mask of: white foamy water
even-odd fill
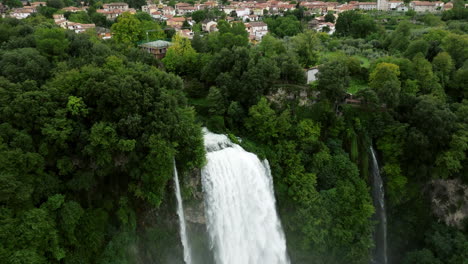
[[[207,164],[202,170],[202,183],[205,195],[205,207],[207,219],[207,226],[217,264],[261,264],[265,263],[272,264],[289,263],[287,254],[285,237],[276,211],[272,177],[269,168],[268,161],[261,162],[257,156],[246,151],[238,145],[233,143],[225,136],[212,133],[204,129],[204,139],[207,152]]]
[[[180,188],[177,169],[176,167],[175,160],[174,161],[174,179],[176,191],[177,205],[177,212],[179,220],[181,242],[183,246],[184,260],[186,264],[191,264],[192,262],[191,253],[191,249],[188,242],[188,238],[187,235],[185,217],[183,207],[183,202],[181,196]]]

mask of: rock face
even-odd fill
[[[201,171],[198,169],[194,170],[188,175],[186,184],[188,185],[192,193],[190,201],[187,201],[184,209],[186,221],[194,224],[198,224],[205,225],[206,221],[205,217],[204,198],[201,183]]]
[[[463,185],[459,179],[455,179],[451,180],[433,180],[431,184],[431,204],[433,213],[442,221],[447,225],[459,228],[463,228],[463,222],[468,216],[468,185]]]
[[[204,196],[201,181],[201,169],[196,169],[184,175],[182,185],[190,190],[190,196],[184,200],[184,210],[189,240],[192,250],[193,263],[198,263],[209,264],[214,263],[214,259],[212,249],[210,245],[206,224]]]

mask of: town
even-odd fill
[[[304,17],[310,17],[308,28],[314,30],[331,34],[335,31],[334,22],[341,12],[352,10],[362,10],[367,11],[376,10],[383,11],[406,12],[410,10],[423,13],[439,13],[453,8],[453,3],[449,2],[445,3],[440,1],[431,2],[427,1],[412,1],[408,4],[403,1],[394,1],[380,0],[376,2],[367,2],[351,1],[347,3],[312,1],[281,1],[272,0],[268,1],[235,1],[223,3],[215,1],[184,3],[185,2],[176,3],[172,1],[166,3],[147,1],[146,5],[131,7],[127,3],[121,2],[103,4],[98,10],[82,2],[80,6],[71,6],[51,10],[57,10],[52,16],[56,24],[65,29],[71,30],[77,33],[81,33],[93,28],[101,39],[111,39],[112,34],[108,27],[98,26],[94,23],[81,23],[68,18],[73,14],[78,18],[80,13],[88,13],[93,12],[108,21],[107,25],[111,25],[119,16],[126,12],[133,14],[140,12],[146,13],[153,19],[172,29],[181,36],[192,39],[196,30],[209,33],[218,30],[217,26],[218,20],[224,20],[230,23],[244,23],[249,35],[249,40],[254,43],[259,42],[268,32],[268,25],[262,20],[269,16],[283,16],[300,9]],[[47,2],[23,2],[21,7],[11,8],[0,3],[0,13],[2,17],[11,17],[19,19],[23,19],[43,10],[50,11],[47,7]],[[168,47],[168,42],[160,42],[142,46],[149,51],[153,51],[152,44],[158,59],[164,56],[160,53]],[[213,10],[211,17],[199,21],[191,15],[195,12]],[[326,14],[332,14],[335,18],[327,19]],[[195,29],[196,24],[201,25]]]

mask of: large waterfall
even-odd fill
[[[257,156],[246,151],[238,145],[233,143],[224,135],[213,134],[205,129],[204,133],[205,147],[207,151],[207,164],[202,170],[202,183],[205,194],[205,207],[207,219],[207,227],[217,264],[254,264],[265,263],[272,264],[289,263],[284,234],[276,210],[272,179],[269,166],[267,161],[261,162]]]
[[[176,192],[177,204],[177,213],[179,218],[180,232],[181,241],[183,246],[184,260],[186,264],[190,264],[192,263],[191,254],[191,250],[188,241],[187,233],[186,228],[186,224],[184,212],[183,207],[183,201],[182,201],[180,188],[177,169],[176,167],[175,160],[174,161],[174,179]]]
[[[372,185],[372,193],[375,209],[376,207],[376,216],[379,223],[376,229],[375,235],[376,247],[376,251],[374,259],[374,262],[380,264],[387,264],[387,224],[384,191],[384,187],[382,179],[380,173],[379,167],[375,153],[373,148],[371,146],[372,165],[371,169],[372,169],[373,184]]]

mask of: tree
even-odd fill
[[[51,58],[56,59],[60,58],[65,57],[68,49],[69,43],[68,39],[66,39],[64,30],[60,28],[40,28],[35,31],[34,35],[36,42],[37,49],[43,54]]]
[[[333,13],[332,12],[328,12],[325,16],[324,19],[325,17],[325,22],[335,23],[335,17]]]
[[[445,50],[449,53],[455,62],[455,64],[456,68],[460,68],[465,62],[468,58],[468,36],[466,35],[459,35],[451,33],[443,41],[443,46]]]
[[[113,33],[113,37],[116,41],[124,43],[128,45],[135,45],[138,40],[142,39],[143,33],[141,27],[141,22],[133,15],[128,12],[125,12],[118,17],[116,23],[112,25],[111,29]]]
[[[398,105],[399,99],[399,95],[401,88],[401,84],[398,78],[400,74],[399,68],[397,65],[388,63],[379,63],[372,73],[371,73],[369,79],[369,84],[371,88],[375,90],[381,101],[386,103],[387,106],[394,107]]]
[[[192,18],[196,23],[200,23],[206,18],[206,14],[205,10],[200,10],[193,12],[191,16],[192,16]]]
[[[454,68],[454,63],[450,55],[446,52],[442,52],[435,56],[432,62],[433,68],[435,74],[438,78],[440,83],[441,83],[442,87],[446,87],[450,80],[451,73],[453,72]]]
[[[318,61],[319,55],[320,45],[320,41],[316,33],[312,31],[307,31],[297,35],[291,39],[293,49],[297,55],[298,60],[303,68],[308,68],[316,65]]]
[[[22,7],[23,5],[21,1],[17,0],[5,0],[3,1],[2,2],[2,3],[10,8],[15,8]]]
[[[286,36],[293,36],[301,32],[301,25],[299,20],[294,16],[290,15],[285,17],[267,18],[264,20],[265,22],[268,26],[269,31],[281,38],[282,38]]]
[[[346,11],[341,13],[338,18],[336,22],[336,34],[343,36],[352,36],[356,38],[363,38],[374,32],[378,30],[376,24],[371,17],[365,14],[361,14],[356,11],[352,10],[350,11]]]
[[[192,48],[190,40],[177,35],[173,39],[173,44],[167,51],[166,55],[162,61],[167,69],[178,74],[182,74],[187,75],[195,72],[196,68],[195,69],[198,56],[196,51]]]
[[[50,65],[46,58],[40,54],[37,50],[30,48],[24,48],[22,49],[18,49],[5,52],[2,56],[2,58],[0,61],[0,71],[1,75],[7,78],[13,82],[22,82],[28,80],[34,80],[42,83],[45,81],[49,74]]]
[[[210,106],[209,113],[215,115],[223,115],[225,111],[225,100],[222,94],[219,89],[214,86],[212,86],[209,91],[207,98],[207,100]]]
[[[60,9],[64,7],[65,7],[65,2],[64,4],[63,0],[47,0],[46,3],[47,3],[47,7],[56,8],[56,9]]]
[[[418,81],[419,89],[424,93],[429,93],[434,92],[437,81],[434,77],[431,63],[427,61],[422,53],[419,53],[414,56],[413,60],[414,74],[414,79]]]
[[[349,73],[347,65],[345,61],[341,59],[336,59],[332,61],[319,66],[318,81],[318,87],[321,93],[326,98],[335,104],[339,102],[343,99],[347,89],[349,85]]]
[[[384,45],[391,51],[398,51],[402,52],[406,50],[409,44],[409,37],[411,28],[411,24],[408,22],[404,21],[404,22],[399,23],[395,31],[394,31],[389,35],[386,37]]]
[[[252,106],[249,110],[249,116],[246,121],[245,124],[247,128],[255,137],[264,142],[272,142],[270,141],[278,136],[278,122],[275,111],[271,109],[270,105],[265,97],[262,97],[257,105]],[[286,131],[280,131],[283,133]]]
[[[405,57],[412,59],[416,54],[421,53],[422,53],[425,58],[427,54],[429,47],[429,43],[426,41],[422,39],[411,42],[410,44],[406,50],[405,53]]]

